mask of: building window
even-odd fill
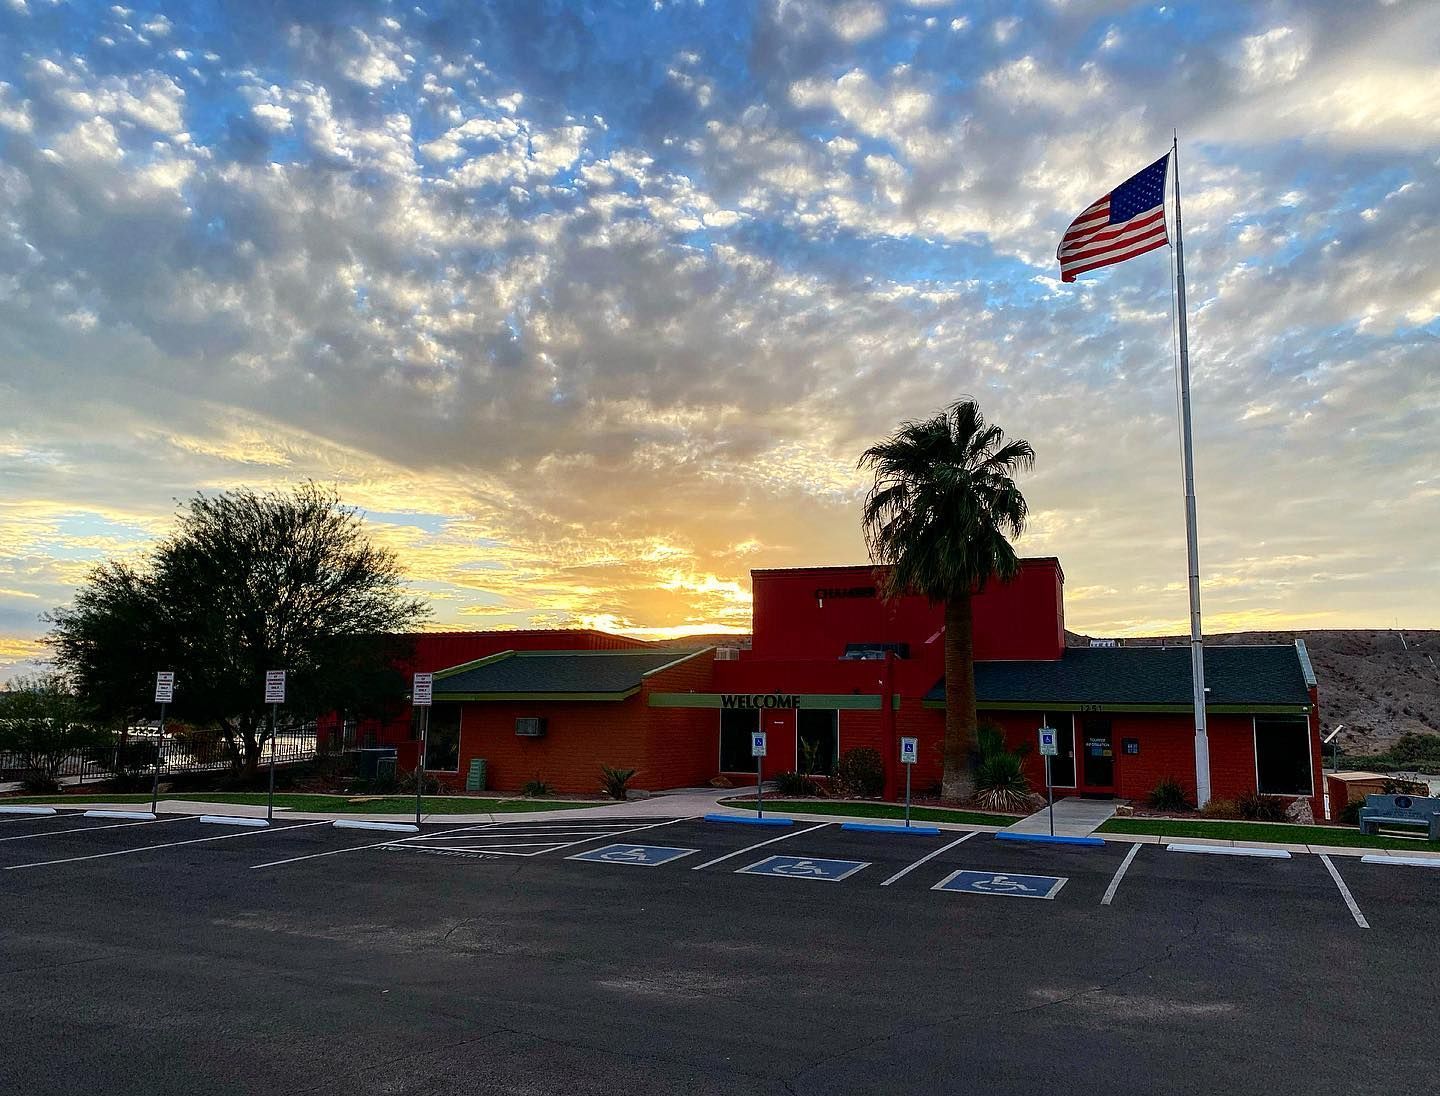
[[[431,707],[425,750],[425,763],[427,771],[458,772],[461,722],[461,705],[457,703],[436,703]]]
[[[1071,715],[1063,713],[1041,715],[1042,725],[1054,728],[1056,732],[1057,755],[1050,759],[1051,786],[1062,788],[1074,788],[1076,784],[1076,775],[1074,745],[1074,721]]]
[[[726,709],[721,711],[720,730],[720,772],[747,772],[755,769],[755,760],[751,754],[751,735],[759,730],[759,710]]]
[[[838,711],[831,709],[800,709],[797,713],[797,770],[805,774],[833,776],[838,755]]]
[[[1256,718],[1254,722],[1255,749],[1258,791],[1262,794],[1290,796],[1311,796],[1314,792],[1312,777],[1310,729],[1307,719]]]

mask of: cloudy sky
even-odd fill
[[[1183,631],[1187,612],[1167,250],[1062,286],[1053,259],[1058,236],[1078,210],[1181,139],[1205,604],[1210,629],[1440,624],[1440,5],[1425,2],[1197,3],[727,0],[103,4],[0,0],[0,677],[36,656],[41,611],[64,602],[96,559],[137,552],[167,529],[178,497],[239,484],[270,488],[313,476],[364,508],[448,628],[587,623],[647,635],[748,626],[750,567],[863,561],[856,456],[897,423],[973,393],[996,423],[1034,443],[1040,463],[1023,484],[1035,515],[1021,551],[1062,557],[1070,626],[1104,635]]]

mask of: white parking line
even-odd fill
[[[207,842],[287,832],[291,830],[329,824],[328,820],[262,830],[250,830],[240,833],[233,833],[108,852],[48,861],[6,866],[5,871],[17,870],[126,855],[142,852]]]
[[[1349,888],[1345,883],[1328,855],[1319,853],[1319,858],[1324,864],[1340,891],[1343,898],[1358,926],[1363,929],[1370,929],[1368,922],[1361,912]]]
[[[312,854],[308,854],[250,866],[252,870],[280,866],[313,859],[383,847],[396,844],[404,844],[414,840],[414,838],[402,838],[326,851]]]
[[[715,858],[693,867],[692,870],[701,870],[712,865],[737,857],[747,852],[826,827],[832,823],[821,823],[802,830],[790,832],[737,850]]]
[[[615,837],[694,820],[695,816],[673,819],[661,822],[643,825],[633,825],[600,833],[594,833],[566,842],[547,842],[545,848],[529,853],[505,853],[506,845],[490,846],[485,851],[499,855],[538,856],[597,841],[608,841]],[[496,837],[509,836],[504,834],[495,834]],[[520,847],[517,843],[509,847]]]
[[[974,837],[980,831],[969,831],[959,838],[933,851],[902,869],[882,882],[880,886],[888,886],[902,878],[909,873],[940,854]]]
[[[1111,905],[1115,894],[1124,875],[1140,849],[1140,842],[1135,842],[1120,865],[1107,888],[1101,901],[1101,905]]]
[[[186,820],[186,816],[165,818],[147,821],[127,822],[107,825],[74,827],[66,829],[45,831],[38,833],[24,834],[16,836],[0,838],[0,842],[7,842],[44,837],[60,834],[80,832],[156,824]]]

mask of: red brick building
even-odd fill
[[[474,759],[485,759],[489,788],[512,792],[537,779],[562,792],[596,792],[601,764],[636,769],[635,788],[656,789],[703,784],[722,774],[736,784],[754,780],[750,734],[767,731],[767,774],[806,766],[827,774],[842,753],[860,746],[875,747],[886,761],[888,794],[900,787],[899,737],[917,736],[920,754],[913,776],[917,791],[936,786],[940,780],[944,698],[942,609],[918,597],[883,600],[873,567],[755,570],[752,647],[690,650],[582,631],[467,633],[418,636],[416,668],[436,671],[427,768],[462,785]],[[1026,764],[1035,787],[1043,786],[1043,762],[1033,747],[1041,724],[1057,728],[1060,750],[1052,769],[1057,793],[1143,799],[1162,778],[1174,777],[1194,795],[1196,782],[1188,647],[1065,647],[1063,573],[1056,558],[1026,559],[1013,582],[989,584],[974,604],[976,683],[981,718],[1001,726],[1011,744],[1033,746]],[[1212,788],[1217,799],[1255,791],[1308,800],[1320,815],[1320,751],[1317,689],[1302,642],[1295,645],[1206,648]],[[382,729],[381,739],[398,743],[401,768],[413,767],[416,750],[406,719]]]

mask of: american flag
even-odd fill
[[[1079,274],[1123,261],[1168,244],[1164,207],[1166,176],[1169,159],[1168,154],[1131,177],[1088,207],[1072,222],[1062,238],[1057,253],[1063,282],[1073,282]]]

